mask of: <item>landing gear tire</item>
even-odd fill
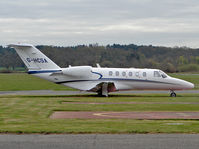
[[[100,97],[109,97],[107,95],[103,95],[102,92],[99,92],[97,96]]]
[[[100,92],[99,91],[97,95],[100,97],[102,97],[102,93]]]
[[[176,93],[174,92],[173,91],[170,95],[170,97],[176,97]]]

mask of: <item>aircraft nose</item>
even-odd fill
[[[183,81],[183,84],[184,88],[189,89],[193,89],[194,88],[194,84],[187,81]]]
[[[187,88],[192,89],[195,87],[193,83],[187,82]]]
[[[177,85],[178,83],[178,89],[181,89],[183,90],[186,89],[184,90],[189,89],[193,89],[194,88],[194,84],[190,82],[180,79],[175,78],[171,80],[173,81],[171,82],[176,82]]]

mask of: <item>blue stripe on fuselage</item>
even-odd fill
[[[91,72],[100,76],[101,77],[97,79],[100,79],[104,76],[100,73],[91,71]]]
[[[102,79],[92,80],[72,80],[66,81],[56,82],[57,84],[68,83],[78,82],[93,81],[111,81],[109,82],[114,81],[131,81],[134,82],[132,81],[137,82],[142,82],[155,83],[168,84],[177,85],[173,83],[171,83],[158,81],[148,80],[135,79],[131,79],[117,78],[100,78]]]

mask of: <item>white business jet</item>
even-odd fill
[[[112,92],[126,90],[170,90],[171,92],[170,96],[176,97],[175,90],[183,90],[190,89],[194,88],[194,84],[183,80],[171,77],[162,71],[157,69],[148,69],[126,68],[101,68],[98,63],[97,67],[85,66],[73,66],[75,67],[70,66],[67,68],[61,68],[41,52],[37,48],[32,45],[28,44],[10,44],[8,47],[14,48],[27,67],[28,69],[28,73],[33,75],[47,80],[58,84],[62,84],[76,89],[92,92],[96,92],[102,96],[108,96],[108,92]]]

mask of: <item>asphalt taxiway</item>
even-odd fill
[[[175,149],[198,149],[199,145],[199,134],[79,134],[75,135],[71,134],[57,135],[42,135],[36,134],[22,135],[6,134],[4,135],[0,135],[0,148],[3,149]]]
[[[90,94],[96,94],[94,93],[87,92],[83,91],[62,91],[46,90],[31,90],[29,91],[0,91],[0,95],[73,95]],[[137,93],[135,94],[155,93],[164,93],[169,95],[169,91],[159,91],[143,90],[135,90],[131,91],[124,91],[114,92],[110,94],[130,94]],[[179,93],[199,93],[199,90],[185,90],[181,91],[176,91],[177,95]]]

